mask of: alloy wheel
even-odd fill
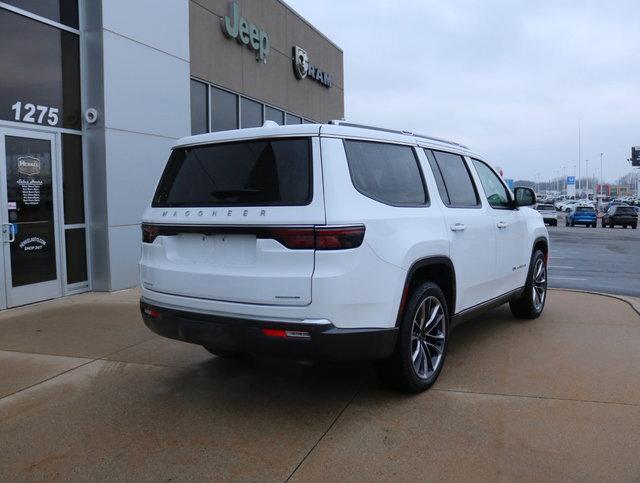
[[[446,329],[445,312],[440,300],[432,295],[424,299],[416,310],[413,320],[411,338],[412,362],[416,375],[422,379],[428,379],[438,370],[443,358]]]
[[[533,273],[533,288],[532,292],[533,302],[536,311],[541,311],[543,307],[546,296],[547,285],[546,274],[546,267],[543,259],[539,258],[536,262]]]

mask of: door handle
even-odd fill
[[[450,227],[452,231],[463,231],[466,229],[466,225],[465,225],[461,223],[454,223],[456,224],[452,224]]]
[[[499,229],[503,229],[507,228],[509,224],[508,223],[503,221],[499,221],[497,224],[497,226]]]

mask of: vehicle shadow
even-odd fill
[[[192,385],[196,385],[198,394],[217,393],[221,385],[231,386],[239,393],[238,397],[267,398],[279,393],[318,394],[326,394],[332,391],[354,391],[358,389],[372,389],[393,398],[403,398],[408,396],[392,388],[388,388],[378,380],[373,363],[365,361],[341,363],[332,363],[297,361],[292,359],[263,357],[223,358],[213,356],[200,364],[198,370],[180,374],[171,382],[177,390],[186,390]],[[502,306],[452,329],[444,372],[450,360],[464,360],[464,353],[471,347],[486,344],[495,344],[496,336],[514,324],[529,322],[514,319],[507,306]]]

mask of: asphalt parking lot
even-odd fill
[[[454,329],[443,374],[431,391],[415,396],[398,395],[379,384],[369,364],[314,366],[271,360],[229,361],[212,357],[200,347],[159,338],[147,330],[139,319],[136,290],[107,294],[92,293],[2,312],[0,322],[0,480],[245,480],[288,481],[452,480],[639,481],[640,475],[640,317],[632,306],[615,298],[551,290],[543,317],[533,321],[516,321],[505,306]]]
[[[640,229],[601,228],[599,219],[597,228],[587,228],[582,226],[566,227],[562,218],[558,227],[548,227],[551,245],[549,268],[549,283],[551,287],[575,289],[640,297]]]

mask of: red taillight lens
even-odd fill
[[[142,241],[145,243],[153,243],[153,242],[159,234],[159,228],[156,226],[143,224],[141,227],[142,231]]]
[[[271,229],[271,235],[284,246],[291,249],[337,250],[355,248],[359,247],[362,243],[365,232],[364,224],[355,226],[302,228],[277,228]]]
[[[315,248],[318,250],[333,250],[355,248],[359,247],[362,243],[365,232],[364,224],[359,226],[337,227],[320,227],[316,228],[316,235]]]
[[[271,230],[271,235],[284,246],[291,249],[314,249],[315,237],[315,233],[313,228],[275,228]]]

